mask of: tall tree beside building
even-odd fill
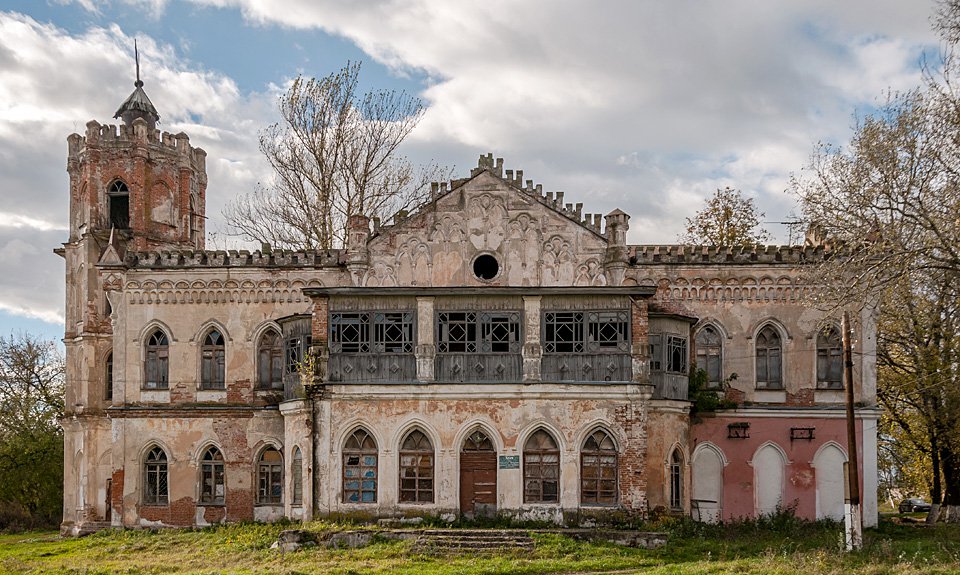
[[[269,243],[277,247],[299,249],[328,249],[343,246],[347,216],[357,214],[385,219],[400,210],[414,207],[428,197],[430,182],[448,177],[437,165],[417,168],[399,153],[400,146],[418,124],[424,113],[422,101],[403,92],[379,90],[359,93],[360,63],[349,63],[339,71],[321,79],[297,78],[279,100],[281,121],[262,131],[259,138],[260,149],[273,169],[273,180],[229,204],[223,212],[230,232],[247,240]]]
[[[792,186],[800,200],[803,212],[818,236],[839,254],[813,269],[810,280],[820,286],[821,304],[840,307],[863,301],[879,302],[880,324],[878,347],[879,399],[892,412],[916,415],[893,419],[909,437],[925,439],[933,478],[931,494],[935,502],[942,501],[944,518],[960,522],[960,431],[955,424],[960,417],[960,380],[957,373],[960,284],[960,95],[951,79],[960,69],[954,56],[957,43],[946,24],[956,21],[940,20],[946,43],[942,72],[927,72],[924,85],[908,92],[892,94],[877,112],[859,121],[847,148],[820,145],[805,173],[795,178]]]
[[[720,247],[747,246],[767,243],[771,237],[769,233],[761,227],[761,219],[765,215],[757,209],[753,199],[744,197],[741,191],[727,187],[723,189],[718,189],[714,195],[706,200],[705,206],[692,217],[686,219],[686,231],[679,238],[682,243]]]
[[[64,360],[54,342],[40,340],[28,335],[0,337],[0,530],[58,525],[62,511],[63,467],[63,434],[58,421],[63,416]]]

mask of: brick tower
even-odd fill
[[[64,529],[74,531],[112,520],[110,511],[112,455],[103,447],[111,445],[111,422],[105,408],[123,402],[122,382],[113,382],[113,307],[120,302],[110,300],[118,291],[126,251],[203,250],[205,227],[205,151],[191,146],[187,134],[161,133],[156,127],[160,116],[143,89],[138,62],[135,89],[113,116],[121,119],[122,125],[103,125],[93,120],[87,123],[85,135],[73,134],[68,137],[67,171],[69,175],[70,215],[68,240],[58,252],[66,261],[66,320],[64,341],[67,357],[65,412],[65,468]]]

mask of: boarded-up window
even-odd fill
[[[823,389],[843,389],[842,370],[842,357],[841,336],[836,328],[831,327],[819,333],[817,340],[817,387]]]
[[[377,445],[373,438],[363,429],[357,429],[346,441],[343,451],[343,502],[348,503],[375,503],[377,499]]]
[[[299,447],[294,447],[291,469],[292,481],[292,503],[295,505],[301,505],[303,502],[303,458],[302,453]]]
[[[211,330],[204,339],[201,351],[201,389],[225,389],[225,375],[224,371],[225,355],[224,337],[218,330]]]
[[[211,447],[205,451],[201,461],[200,503],[211,505],[221,505],[225,502],[224,460],[222,454],[216,447]]]
[[[158,329],[151,334],[148,338],[145,353],[145,374],[144,389],[168,389],[168,359],[169,353],[167,336],[163,331]]]
[[[581,503],[586,504],[604,504],[609,505],[617,503],[618,497],[618,453],[615,445],[609,434],[602,430],[597,430],[590,435],[584,443],[581,453]]]
[[[257,389],[283,389],[283,349],[281,335],[272,329],[267,331],[259,338],[257,364],[258,374]]]
[[[433,502],[434,498],[434,454],[432,445],[428,437],[419,430],[413,430],[405,438],[401,445],[400,458],[400,501],[416,503]]]
[[[144,473],[144,490],[143,495],[145,504],[150,505],[168,505],[168,476],[167,457],[164,451],[158,447],[154,447],[149,451],[145,460]]]
[[[537,431],[525,442],[523,455],[524,469],[524,503],[554,503],[559,501],[559,491],[560,453],[556,440],[543,429]]]
[[[696,336],[696,367],[705,371],[707,375],[707,384],[709,388],[719,388],[722,384],[722,342],[720,334],[715,327],[708,325],[700,329]]]
[[[783,388],[782,379],[782,354],[781,339],[777,331],[772,326],[765,326],[758,334],[756,340],[756,384],[757,388],[774,389],[779,389]]]
[[[273,448],[267,448],[261,454],[258,464],[258,481],[257,504],[278,504],[282,503],[283,482],[282,481],[282,457],[279,451]]]

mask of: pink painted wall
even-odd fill
[[[723,471],[722,519],[726,521],[737,518],[755,516],[754,468],[749,464],[758,449],[769,441],[779,446],[787,454],[787,463],[784,468],[784,485],[782,502],[784,506],[796,504],[796,516],[807,519],[816,519],[816,470],[812,464],[818,448],[831,441],[837,442],[846,455],[847,451],[846,419],[840,418],[797,417],[759,417],[746,414],[723,414],[703,417],[702,422],[691,427],[691,454],[700,443],[710,442],[722,451],[727,461]],[[728,423],[749,422],[749,439],[728,438]],[[815,427],[813,440],[790,440],[790,427]],[[862,490],[862,425],[858,420],[857,431]]]

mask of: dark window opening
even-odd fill
[[[371,312],[349,313],[336,312],[331,314],[330,323],[330,351],[334,353],[391,353],[408,354],[413,352],[414,340],[414,321],[413,312]]]
[[[145,461],[144,476],[145,483],[144,496],[144,503],[148,505],[168,505],[168,476],[167,457],[164,451],[158,447],[154,447],[148,454]]]
[[[169,353],[167,337],[161,330],[155,330],[148,339],[146,348],[144,389],[168,389],[168,359]]]
[[[767,389],[779,389],[783,388],[782,379],[782,354],[781,339],[777,331],[772,326],[766,326],[759,333],[756,339],[756,387]]]
[[[490,439],[482,430],[476,430],[465,439],[462,449],[462,451],[469,452],[484,452],[495,451],[494,445]]]
[[[675,449],[671,455],[670,468],[670,509],[677,511],[682,510],[683,499],[682,495],[683,489],[682,466],[682,457],[678,449]]]
[[[402,444],[400,454],[400,501],[406,503],[428,503],[434,501],[434,452],[430,441],[422,431],[414,430],[407,435]]]
[[[261,336],[258,347],[258,367],[257,389],[283,389],[283,348],[280,334],[274,330],[270,329]]]
[[[685,374],[687,371],[687,338],[676,336],[667,336],[667,371],[670,372]]]
[[[212,330],[206,336],[204,340],[201,352],[201,389],[224,389],[225,385],[225,346],[222,334],[216,330]]]
[[[110,185],[108,192],[108,196],[110,220],[111,227],[121,229],[125,229],[129,228],[129,191],[125,183],[119,180]]]
[[[482,254],[475,259],[473,263],[473,270],[475,275],[478,279],[488,281],[494,279],[497,275],[499,271],[499,264],[496,258],[489,254]]]
[[[283,483],[282,478],[282,457],[279,451],[273,448],[267,448],[261,455],[258,464],[258,481],[257,504],[278,504],[282,503],[282,487]]]
[[[210,447],[204,454],[201,463],[200,503],[215,505],[224,505],[225,497],[224,464],[224,459],[221,452],[215,447]]]
[[[299,372],[300,366],[306,357],[312,342],[312,336],[294,337],[287,340],[286,349],[286,369],[287,373],[295,373]]]
[[[837,329],[832,327],[818,334],[817,343],[817,387],[821,389],[843,389],[842,368],[842,355],[841,336]]]
[[[698,369],[703,369],[707,375],[707,386],[714,389],[722,387],[722,344],[721,337],[717,329],[709,325],[703,327],[696,336],[696,360]]]
[[[106,356],[105,375],[105,400],[110,402],[113,398],[113,354],[111,353]]]
[[[519,353],[522,342],[520,332],[521,313],[517,312],[441,312],[437,314],[438,320],[437,329],[438,333],[437,344],[439,353]]]

